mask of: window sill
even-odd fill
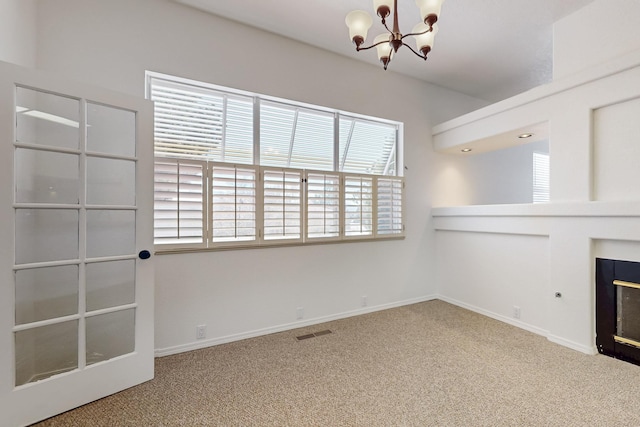
[[[396,240],[404,240],[406,236],[403,234],[384,237],[380,237],[361,239],[328,240],[318,241],[302,242],[280,243],[269,243],[245,245],[240,244],[236,245],[221,246],[210,248],[162,248],[162,244],[154,247],[154,255],[167,255],[206,252],[229,251],[238,250],[259,249],[289,247],[312,246],[349,243],[357,243],[376,242]]]

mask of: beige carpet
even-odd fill
[[[634,426],[640,426],[640,367],[603,356],[588,356],[554,344],[542,337],[439,301],[418,304],[158,359],[154,380],[45,421],[40,426]],[[333,333],[299,341],[295,337],[328,329]]]

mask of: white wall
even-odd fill
[[[404,122],[407,193],[407,239],[394,241],[164,255],[156,256],[156,348],[160,355],[346,314],[362,312],[361,297],[367,295],[370,309],[428,298],[437,292],[433,276],[435,252],[433,228],[430,219],[431,191],[427,184],[433,177],[436,159],[431,149],[430,130],[433,124],[482,106],[484,102],[340,56],[197,11],[165,0],[61,0],[39,3],[38,67],[109,88],[144,96],[144,70],[157,71],[231,87]],[[207,324],[207,341],[195,341],[195,326]],[[304,307],[304,320],[296,321],[296,307]]]
[[[640,199],[640,168],[637,163],[640,158],[640,97],[595,109],[593,115],[593,200],[608,201]]]
[[[508,233],[449,231],[436,232],[437,254],[438,265],[445,266],[437,269],[438,283],[443,287],[438,290],[442,299],[495,317],[498,315],[520,326],[538,333],[544,333],[547,329],[547,315],[538,308],[545,305],[549,277],[548,262],[548,254],[549,238],[543,235],[521,235]],[[514,318],[514,310],[517,306],[519,310],[519,319]]]
[[[636,0],[597,0],[580,10],[560,20],[554,24],[554,32],[553,73],[554,79],[560,79],[593,66],[606,62],[640,48],[640,31],[637,26],[640,21],[640,3]]]
[[[0,0],[0,60],[30,67],[34,67],[36,63],[36,39],[37,35],[36,22],[36,0]]]
[[[639,157],[638,117],[640,94],[640,50],[635,51],[594,67],[590,67],[547,85],[469,114],[442,125],[448,141],[483,138],[496,135],[525,124],[549,123],[551,170],[551,203],[492,206],[464,206],[433,209],[439,260],[437,267],[439,293],[443,299],[545,335],[551,340],[587,353],[595,353],[595,257],[604,257],[640,261],[640,195],[637,184]],[[454,184],[436,190],[435,199],[443,200],[456,191]],[[463,161],[450,166],[463,169],[449,175],[465,177],[469,172]],[[513,305],[521,306],[521,319],[514,319]],[[581,26],[596,28],[596,22],[582,21]],[[627,46],[634,43],[622,38],[618,43]],[[464,179],[455,183],[465,192]],[[580,43],[579,32],[571,42]],[[636,15],[636,26],[640,25],[640,15]],[[523,280],[514,280],[520,271]]]

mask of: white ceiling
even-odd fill
[[[493,102],[504,99],[550,81],[552,77],[552,24],[594,0],[446,0],[443,5],[435,45],[426,62],[416,57],[407,48],[401,48],[389,66],[388,72],[397,72]],[[350,41],[344,19],[348,11],[361,8],[374,16],[372,0],[175,0],[181,3],[353,58],[378,65],[375,49],[358,52]],[[399,0],[400,31],[407,34],[419,20],[419,12],[413,0]],[[376,16],[367,40],[367,44],[384,29]]]

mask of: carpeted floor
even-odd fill
[[[154,380],[42,422],[40,426],[437,426],[640,426],[640,367],[603,356],[588,356],[552,343],[542,337],[440,301],[432,301],[162,358],[156,360],[156,376]],[[333,333],[299,341],[295,337],[327,329]]]

